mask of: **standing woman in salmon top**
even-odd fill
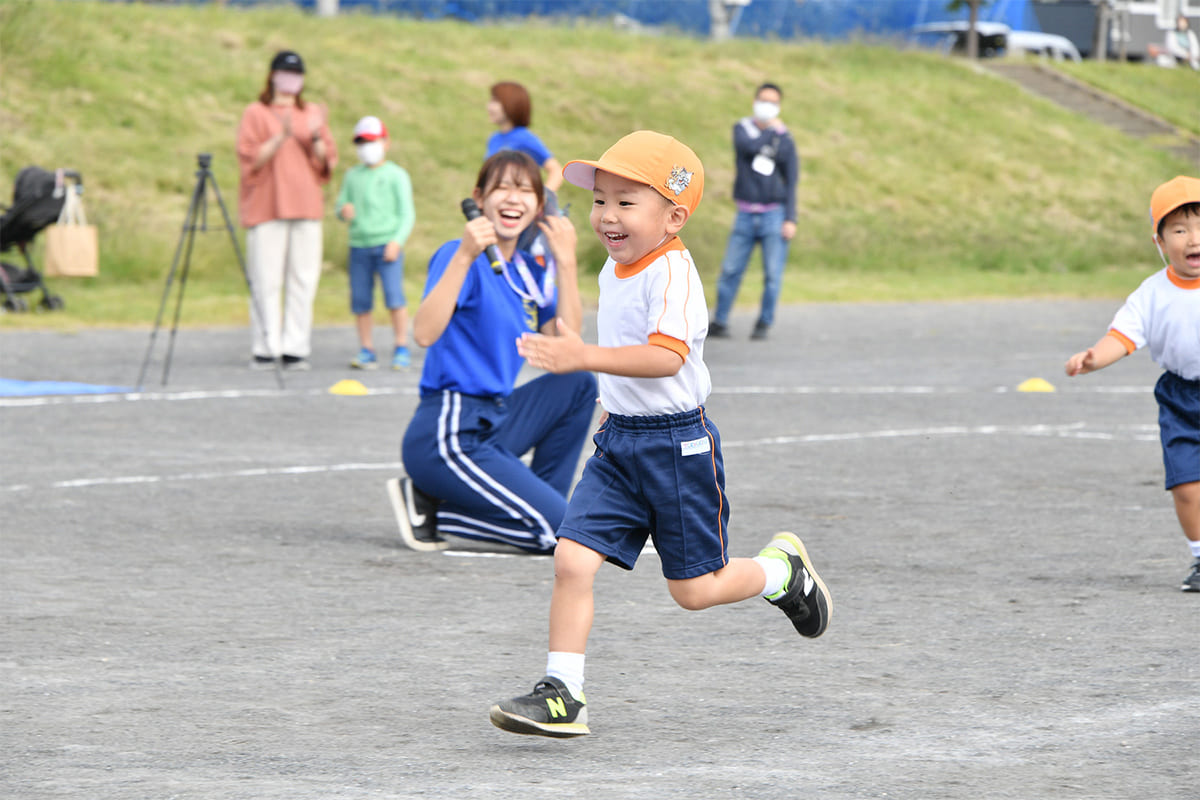
[[[278,358],[286,369],[308,369],[311,350],[312,310],[321,271],[323,251],[323,187],[330,179],[337,160],[336,146],[328,127],[325,108],[304,100],[305,65],[297,53],[283,50],[273,57],[264,87],[257,101],[246,107],[237,130],[237,151],[240,169],[239,208],[241,225],[246,228],[247,270],[251,284],[251,368],[271,368]]]

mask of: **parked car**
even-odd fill
[[[1009,31],[1007,35],[1007,52],[1011,54],[1024,53],[1048,57],[1054,60],[1070,60],[1076,62],[1082,61],[1080,53],[1072,41],[1061,35],[1030,31],[1018,31]]]
[[[1001,23],[980,21],[975,24],[979,42],[978,50],[980,57],[996,57],[1008,54],[1034,54],[1059,60],[1066,59],[1080,62],[1081,56],[1074,43],[1064,36],[1033,31],[1012,30],[1009,26]],[[969,25],[968,21],[946,21],[915,26],[911,31],[919,44],[939,48],[944,52],[965,53],[967,49],[967,40]]]

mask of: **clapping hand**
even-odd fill
[[[577,235],[571,220],[565,216],[547,216],[538,221],[538,227],[545,235],[551,251],[557,261],[561,262],[566,257],[574,255],[577,242]]]
[[[315,111],[315,113],[309,116],[309,133],[312,138],[317,138],[320,134],[326,119],[326,112],[324,107],[316,104],[311,104]]]

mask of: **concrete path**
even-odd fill
[[[1023,58],[1002,58],[979,61],[981,66],[1014,81],[1031,92],[1104,125],[1115,128],[1130,136],[1150,141],[1160,148],[1176,154],[1200,168],[1200,138],[1181,130],[1171,123],[1123,100],[1051,67]]]

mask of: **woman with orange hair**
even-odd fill
[[[494,84],[491,88],[487,111],[489,119],[497,128],[488,141],[485,159],[504,149],[518,150],[531,156],[545,174],[544,187],[555,193],[563,181],[561,165],[536,135],[529,129],[532,113],[532,101],[526,89],[519,83],[506,81]]]
[[[529,155],[544,173],[545,206],[541,218],[560,215],[556,193],[563,180],[561,165],[530,127],[532,114],[532,103],[529,93],[520,83],[504,81],[491,86],[487,112],[489,119],[498,129],[488,139],[485,160],[501,150],[515,150]],[[524,231],[518,246],[530,251],[537,257],[544,257],[545,243],[534,244],[540,233],[536,223]]]

